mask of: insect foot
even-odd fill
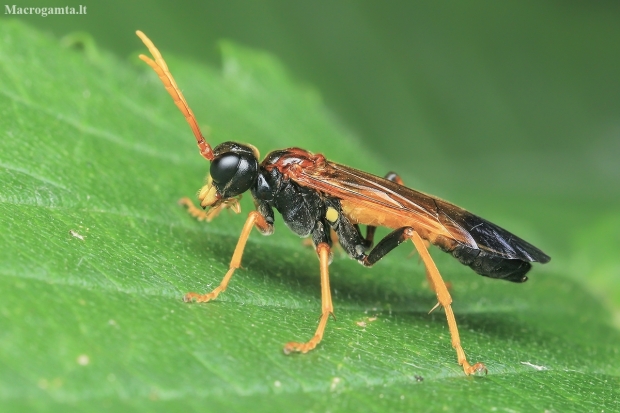
[[[311,350],[314,349],[321,340],[322,337],[315,335],[312,339],[305,343],[293,342],[286,343],[283,349],[284,354],[288,355],[295,352],[306,353]]]
[[[488,370],[484,364],[482,363],[475,363],[472,367],[466,360],[463,364],[463,368],[466,375],[478,374],[482,374],[484,372],[485,375],[488,374]]]
[[[194,301],[199,303],[211,301],[217,297],[221,291],[216,291],[217,289],[209,293],[204,294],[200,294],[192,292],[187,293],[183,298],[184,303],[185,302],[190,302]]]

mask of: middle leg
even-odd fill
[[[313,349],[319,344],[323,337],[327,322],[330,315],[333,315],[333,307],[329,282],[329,272],[328,268],[331,250],[329,246],[326,242],[322,242],[317,245],[316,250],[319,257],[320,265],[321,291],[322,311],[318,327],[313,337],[308,341],[304,343],[296,342],[290,342],[285,345],[283,349],[285,354],[289,354],[293,352],[298,352],[305,353]]]

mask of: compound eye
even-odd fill
[[[224,186],[231,181],[235,176],[239,168],[240,156],[233,153],[228,153],[216,158],[212,161],[210,168],[210,174],[214,182]]]
[[[256,182],[258,174],[258,162],[252,155],[240,153],[228,152],[217,157],[211,162],[210,173],[211,177],[219,195],[225,199],[236,196],[250,189]]]

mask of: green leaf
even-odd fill
[[[318,266],[315,254],[277,220],[277,233],[268,238],[252,233],[244,255],[244,270],[237,271],[227,291],[214,302],[200,305],[181,302],[185,291],[204,292],[221,282],[251,202],[245,197],[241,216],[225,213],[209,224],[195,222],[175,201],[194,192],[202,185],[208,166],[198,153],[191,132],[152,71],[137,59],[121,63],[85,38],[76,37],[69,43],[87,52],[75,51],[14,21],[1,21],[0,28],[0,289],[0,401],[3,411],[167,411],[482,411],[613,411],[619,409],[618,331],[611,326],[611,310],[554,262],[533,268],[531,281],[521,286],[479,277],[444,254],[433,252],[441,272],[451,284],[462,342],[471,362],[483,361],[490,370],[486,377],[466,377],[458,366],[442,311],[426,314],[435,303],[417,259],[408,257],[412,246],[402,247],[368,271],[337,251],[330,269],[337,320],[330,320],[324,341],[308,355],[283,356],[282,345],[289,340],[306,340],[313,335],[320,309]],[[298,86],[272,56],[227,43],[223,45],[222,71],[164,55],[213,144],[232,139],[255,144],[263,154],[278,147],[299,146],[380,175],[389,169],[331,117],[314,90]],[[538,244],[544,235],[516,221],[510,228]],[[136,49],[144,50],[136,37]]]

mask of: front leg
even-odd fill
[[[229,269],[218,287],[206,294],[200,294],[192,292],[188,293],[184,296],[184,301],[189,302],[194,300],[197,302],[206,302],[215,299],[219,294],[225,290],[235,270],[240,267],[243,253],[247,240],[251,231],[254,226],[263,234],[268,235],[273,232],[273,218],[269,219],[269,215],[267,218],[257,211],[252,211],[249,214],[243,228],[237,244],[234,251],[229,267]]]
[[[219,214],[224,209],[231,209],[237,214],[241,212],[239,201],[240,197],[232,198],[222,201],[219,205],[210,208],[206,211],[195,206],[190,198],[186,197],[182,198],[178,201],[178,204],[186,207],[188,213],[200,221],[205,221],[209,222]]]

